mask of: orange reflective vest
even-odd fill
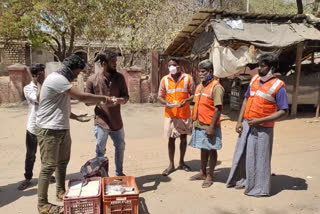
[[[209,125],[211,124],[215,109],[213,97],[213,91],[215,86],[220,84],[218,80],[213,80],[205,87],[201,84],[198,85],[195,93],[194,100],[195,102],[193,110],[193,121],[197,120],[198,119],[201,123]],[[221,124],[220,117],[217,122],[217,124]]]
[[[247,101],[244,117],[245,119],[261,118],[265,117],[277,112],[277,107],[275,98],[276,94],[281,87],[285,85],[284,82],[277,78],[274,78],[260,85],[260,75],[256,75],[251,79],[250,86],[250,95]],[[267,127],[273,127],[275,122],[269,122],[267,123],[260,124],[260,126]]]
[[[172,104],[178,104],[183,100],[188,98],[189,96],[189,87],[191,79],[191,76],[188,74],[182,74],[178,82],[175,82],[170,75],[167,75],[162,78],[161,82],[165,88],[166,90],[166,101]],[[165,116],[169,118],[175,118],[186,119],[190,117],[191,116],[190,105],[188,101],[184,106],[180,107],[168,108],[166,105],[165,110]]]

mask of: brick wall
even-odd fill
[[[124,76],[126,81],[129,93],[130,98],[129,101],[133,103],[143,103],[148,102],[150,101],[151,87],[151,81],[146,78],[142,79],[142,73],[144,73],[144,71],[142,67],[138,67],[134,66],[133,67],[127,68],[120,71]]]
[[[17,63],[28,65],[29,65],[31,61],[30,52],[30,47],[24,42],[14,42],[6,43],[0,42],[0,55],[1,53],[0,60],[0,75],[8,75],[7,65],[8,66]]]

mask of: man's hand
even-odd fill
[[[185,105],[187,101],[185,99],[181,101],[180,104],[181,107]]]
[[[261,122],[260,123],[260,119],[254,118],[252,119],[248,119],[248,123],[250,127],[254,127],[258,126]]]
[[[89,114],[84,114],[80,115],[76,115],[75,120],[79,121],[80,122],[87,122],[91,120],[91,118],[87,115]]]
[[[238,134],[241,134],[243,129],[243,126],[241,122],[237,122],[235,130]]]
[[[171,108],[173,108],[172,104],[173,106],[173,104],[169,102],[166,101],[166,105],[165,103],[166,107]]]
[[[116,104],[125,104],[126,102],[125,98],[123,98],[119,97],[121,98],[116,98]]]
[[[206,130],[205,134],[206,134],[208,138],[212,139],[214,137],[215,133],[215,128],[211,126],[209,126]]]

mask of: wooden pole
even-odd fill
[[[293,87],[292,102],[291,111],[291,115],[294,119],[296,117],[297,113],[297,109],[299,85],[301,73],[301,61],[304,47],[304,43],[302,42],[300,43],[298,43],[297,48],[296,54],[296,58],[295,77],[295,81]]]

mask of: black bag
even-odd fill
[[[108,172],[109,166],[108,159],[104,157],[97,157],[87,161],[81,168],[80,171],[82,175],[84,178],[97,177],[108,177]]]

